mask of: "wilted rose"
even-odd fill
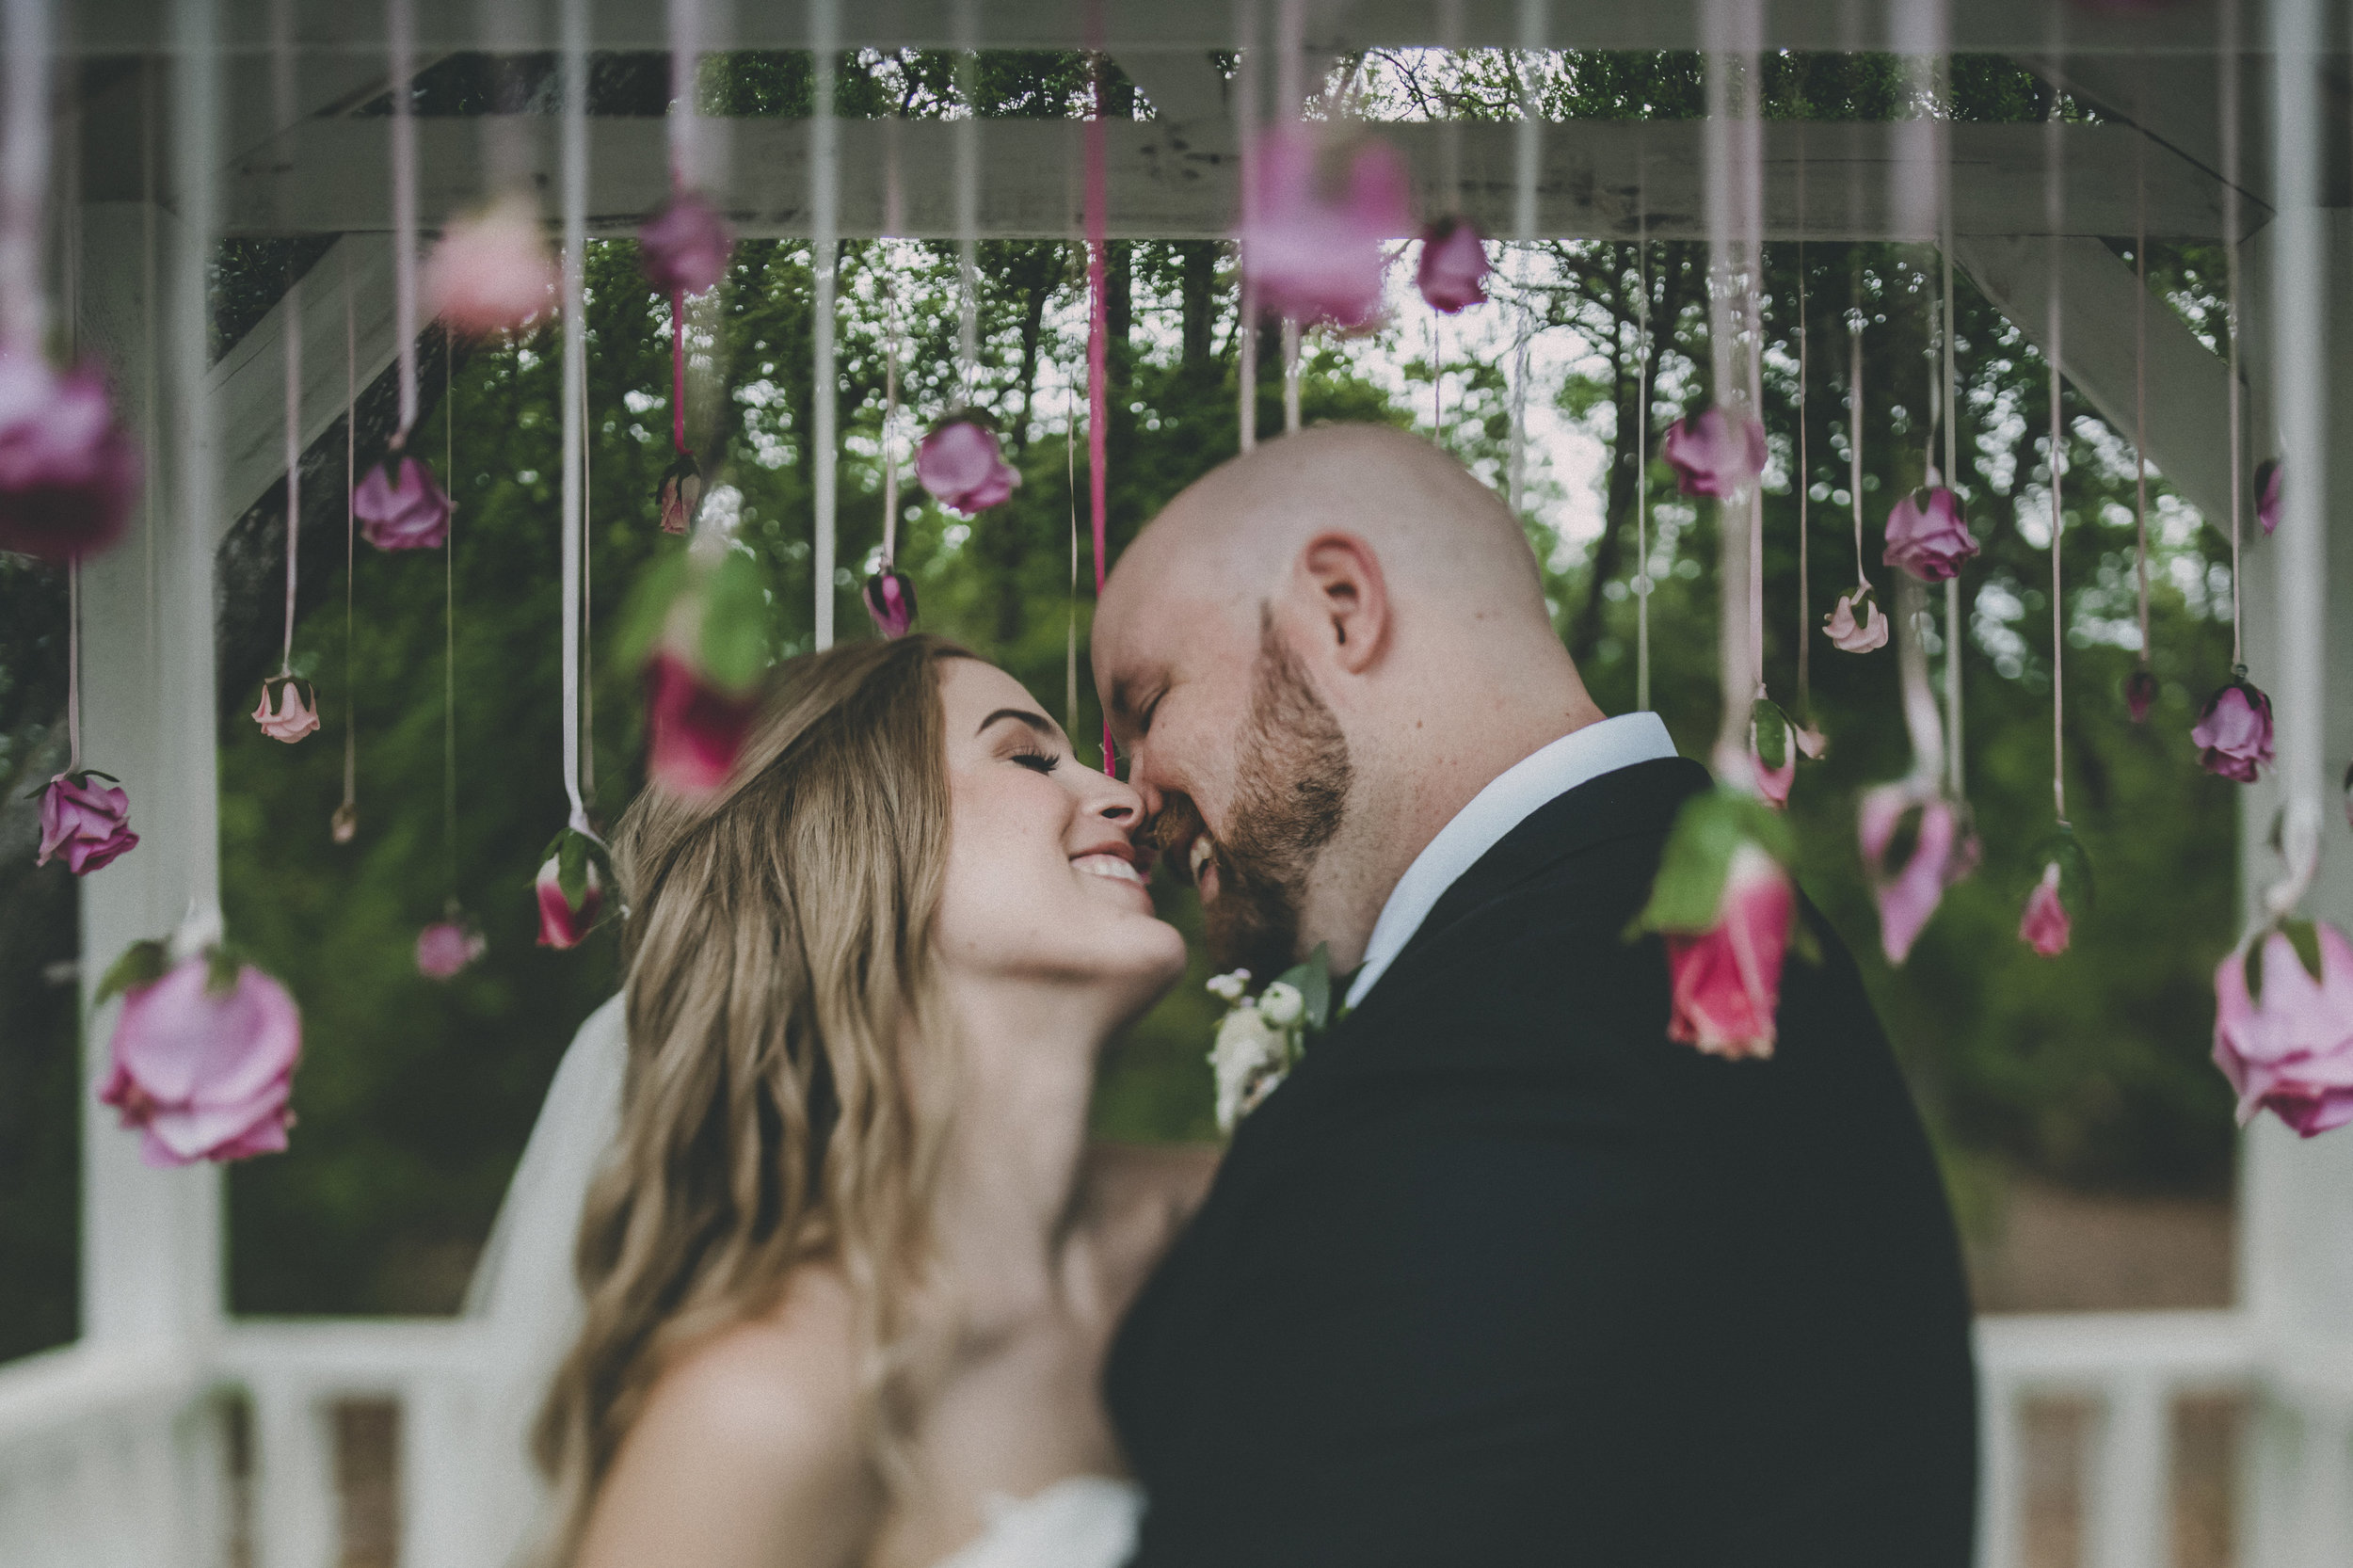
[[[593,856],[584,860],[579,898],[576,902],[568,895],[562,884],[561,854],[551,854],[540,868],[535,885],[540,919],[538,945],[560,950],[571,948],[586,937],[600,912],[603,894],[602,879]]]
[[[968,516],[1001,504],[1022,481],[1019,472],[1002,459],[997,435],[972,416],[957,416],[939,424],[919,442],[916,466],[919,482],[942,504]]]
[[[2201,763],[2209,773],[2242,783],[2254,783],[2261,768],[2271,764],[2275,756],[2271,705],[2267,696],[2240,676],[2219,689],[2208,702],[2192,732],[2192,741],[2201,748]]]
[[[95,368],[86,366],[59,376],[40,354],[0,347],[0,551],[19,552],[61,564],[99,553],[120,538],[139,483],[140,464],[136,446],[113,413],[104,379]]]
[[[258,707],[251,715],[266,737],[289,744],[297,742],[319,728],[314,689],[309,681],[287,676],[267,678],[263,681]],[[276,690],[277,706],[273,710],[273,686]]]
[[[1901,965],[1940,904],[1944,890],[1974,872],[1978,855],[1975,838],[1963,832],[1960,815],[1948,801],[1899,781],[1865,792],[1859,806],[1859,834],[1865,871],[1880,909],[1883,952],[1891,965]]]
[[[1888,644],[1891,625],[1866,585],[1841,597],[1825,619],[1825,632],[1840,650],[1860,653],[1873,651]]]
[[[2061,895],[2061,867],[2055,861],[2046,866],[2045,872],[2029,895],[2023,911],[2019,937],[2041,956],[2055,956],[2066,952],[2072,937],[2072,920]]]
[[[647,665],[649,776],[664,789],[682,794],[707,793],[724,784],[761,704],[757,689],[747,694],[729,693],[707,680],[691,664],[664,647],[654,651]]]
[[[1677,475],[1680,489],[1685,495],[1721,498],[1737,493],[1755,481],[1762,472],[1769,456],[1763,424],[1750,418],[1736,426],[1721,407],[1711,407],[1695,417],[1676,420],[1664,439],[1663,455]]]
[[[1924,583],[1941,583],[1958,575],[1961,563],[1977,554],[1979,547],[1966,528],[1958,495],[1940,485],[1907,494],[1893,507],[1886,523],[1883,563],[1902,569]]]
[[[2253,483],[2257,493],[2256,515],[2265,536],[2269,536],[2275,533],[2281,516],[2281,485],[2282,464],[2277,460],[2268,460],[2258,467]]]
[[[481,213],[451,222],[425,264],[422,289],[429,311],[460,336],[479,337],[520,327],[549,311],[560,282],[560,273],[546,243],[534,200],[516,192],[501,198]]]
[[[1701,1051],[1734,1059],[1770,1057],[1776,1041],[1775,1016],[1783,962],[1789,941],[1795,905],[1794,888],[1779,862],[1758,846],[1744,842],[1734,852],[1726,872],[1715,926],[1702,934],[1664,934],[1672,982],[1671,1038],[1696,1046]]]
[[[1424,229],[1416,283],[1425,301],[1439,312],[1451,314],[1486,300],[1484,280],[1492,270],[1478,228],[1465,218],[1449,215]]]
[[[127,826],[127,793],[122,788],[92,785],[91,778],[112,778],[85,769],[81,773],[54,775],[44,792],[40,811],[41,837],[36,865],[43,865],[61,852],[71,872],[78,877],[97,871],[136,846],[139,840]]]
[[[388,551],[438,548],[446,541],[453,504],[424,462],[405,456],[369,466],[352,492],[352,507],[364,536],[374,547]]]
[[[280,984],[251,965],[232,966],[208,953],[186,959],[150,982],[130,986],[110,1043],[111,1068],[99,1098],[119,1111],[124,1127],[142,1130],[142,1158],[149,1165],[169,1167],[204,1160],[221,1161],[285,1149],[291,1079],[301,1048],[300,1014]]]
[[[1330,148],[1319,128],[1294,123],[1269,128],[1260,135],[1247,168],[1239,236],[1242,267],[1262,311],[1352,328],[1369,324],[1381,312],[1385,242],[1412,231],[1409,177],[1404,162],[1390,145],[1370,137]]]
[[[2145,723],[2158,695],[2158,684],[2153,672],[2144,665],[2135,669],[2127,679],[2124,694],[2129,716],[2135,724]]]
[[[2333,924],[2319,922],[2297,930],[2316,947],[2319,973],[2316,980],[2288,933],[2274,930],[2254,949],[2232,953],[2217,967],[2214,1060],[2238,1094],[2238,1118],[2243,1125],[2266,1109],[2305,1138],[2353,1121],[2353,949]]]
[[[712,205],[696,191],[679,190],[642,225],[638,232],[642,270],[655,288],[664,295],[698,295],[714,287],[724,277],[734,239],[728,225]]]
[[[658,485],[657,497],[659,525],[665,534],[681,536],[689,533],[699,513],[702,494],[702,477],[698,465],[691,453],[680,453],[665,470]]]
[[[894,569],[877,570],[867,579],[863,594],[866,608],[875,627],[887,639],[904,636],[911,629],[917,614],[917,601],[913,583],[904,574]]]
[[[415,962],[420,974],[439,981],[453,978],[477,960],[487,949],[487,941],[477,931],[454,919],[428,924],[420,930],[415,946]]]

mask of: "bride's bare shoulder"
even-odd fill
[[[629,1568],[691,1560],[702,1568],[828,1568],[859,1560],[879,1516],[881,1496],[862,1437],[855,1320],[847,1288],[829,1270],[803,1268],[774,1310],[713,1335],[679,1354],[662,1372],[608,1473],[588,1522],[577,1568]]]

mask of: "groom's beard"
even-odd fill
[[[1239,753],[1235,795],[1224,838],[1211,840],[1218,892],[1204,907],[1207,946],[1217,968],[1246,968],[1262,982],[1287,969],[1298,958],[1300,910],[1314,861],[1340,827],[1353,776],[1346,739],[1334,714],[1314,692],[1293,656],[1269,625],[1263,632],[1249,715]],[[1173,795],[1155,824],[1158,842],[1170,847],[1205,829],[1192,800]]]

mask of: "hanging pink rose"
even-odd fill
[[[1241,265],[1263,312],[1354,328],[1369,324],[1382,309],[1385,243],[1412,231],[1409,176],[1403,160],[1390,145],[1370,137],[1330,149],[1321,130],[1293,122],[1262,131],[1246,168],[1240,232]]]
[[[2201,763],[2209,773],[2242,783],[2255,783],[2260,769],[2271,765],[2274,757],[2272,711],[2268,696],[2239,675],[2217,691],[2204,708],[2190,738],[2201,748]]]
[[[43,865],[61,852],[71,872],[78,877],[99,870],[136,845],[139,838],[127,828],[127,793],[122,788],[92,785],[91,778],[105,778],[114,786],[112,776],[85,769],[80,773],[54,775],[44,791],[40,812],[41,838],[36,865]]]
[[[1731,496],[1753,483],[1762,472],[1769,456],[1763,424],[1751,418],[1736,428],[1721,408],[1712,406],[1695,417],[1676,420],[1664,438],[1663,456],[1675,472],[1684,495],[1720,498]]]
[[[678,189],[641,227],[638,233],[643,271],[655,289],[664,295],[697,295],[712,289],[724,278],[734,240],[730,228],[714,207],[697,192]]]
[[[1449,215],[1424,229],[1416,284],[1427,303],[1442,313],[1451,314],[1486,300],[1484,280],[1492,270],[1478,229],[1466,218]]]
[[[2061,896],[2061,867],[2055,861],[2046,866],[2045,872],[2030,893],[2023,911],[2019,933],[2020,938],[2043,957],[2057,956],[2066,951],[2071,941],[2072,920]]]
[[[289,676],[266,678],[263,682],[259,703],[251,717],[258,723],[264,736],[287,744],[296,743],[320,728],[312,684]],[[273,686],[276,690],[277,707],[273,710]]]
[[[2127,679],[2125,696],[2129,717],[2136,724],[2145,723],[2158,695],[2158,685],[2153,672],[2145,666],[2136,668]]]
[[[439,981],[453,978],[477,960],[487,950],[487,940],[477,932],[455,919],[428,924],[420,931],[415,945],[415,964],[421,975]]]
[[[904,635],[911,628],[918,612],[914,584],[904,574],[894,569],[886,569],[871,574],[864,586],[864,600],[869,615],[878,631],[888,639]]]
[[[1976,839],[1962,831],[1960,816],[1948,802],[1900,781],[1865,791],[1859,805],[1859,830],[1865,868],[1880,909],[1883,952],[1891,966],[1900,966],[1940,904],[1945,890],[1975,871],[1977,855]],[[1899,830],[1908,815],[1916,812],[1908,847],[1900,841]],[[1897,849],[1909,850],[1899,865],[1894,856]]]
[[[1801,747],[1796,728],[1777,704],[1762,697],[1753,703],[1749,737],[1749,758],[1759,794],[1777,808],[1785,806],[1793,784]]]
[[[665,648],[657,649],[647,665],[650,776],[664,789],[686,794],[707,793],[723,786],[760,706],[760,693],[731,694],[703,678],[693,665]]]
[[[1961,563],[1977,554],[1980,549],[1966,528],[1958,496],[1948,488],[1939,485],[1907,494],[1895,505],[1886,521],[1883,564],[1899,568],[1923,583],[1941,583],[1957,575]]]
[[[1793,784],[1796,771],[1797,747],[1791,744],[1782,763],[1777,766],[1768,764],[1761,756],[1752,751],[1752,760],[1759,793],[1775,808],[1785,807]]]
[[[2264,534],[2268,537],[2275,533],[2281,515],[2281,479],[2282,464],[2276,460],[2269,460],[2259,466],[2254,479],[2257,495],[2256,515]]]
[[[453,504],[437,482],[428,466],[415,457],[404,456],[369,466],[353,490],[352,506],[366,539],[377,549],[389,551],[438,548],[446,541]]]
[[[136,447],[114,415],[104,378],[89,366],[58,375],[41,355],[0,348],[0,550],[27,553],[59,564],[98,554],[120,538],[139,484],[140,463]]]
[[[1782,968],[1794,916],[1794,888],[1778,861],[1755,844],[1743,842],[1734,853],[1726,870],[1715,927],[1701,934],[1664,934],[1673,986],[1670,1037],[1728,1059],[1770,1057],[1776,1041],[1775,1016]]]
[[[141,1129],[144,1162],[162,1167],[240,1159],[286,1148],[291,1077],[302,1047],[298,1009],[280,984],[251,965],[236,965],[211,952],[187,959],[127,991],[110,1046],[111,1066],[99,1098],[120,1112],[123,1127]]]
[[[1840,650],[1857,653],[1870,652],[1887,645],[1891,625],[1867,587],[1859,587],[1837,600],[1834,610],[1825,617],[1825,632]]]
[[[597,857],[581,850],[574,889],[566,890],[564,861],[573,852],[565,840],[583,837],[567,829],[539,870],[535,884],[540,919],[538,945],[560,950],[572,948],[585,938],[601,910],[603,884]]]
[[[659,526],[664,533],[679,536],[689,533],[699,513],[703,488],[699,466],[691,453],[680,453],[665,470],[658,485],[657,501]]]
[[[509,194],[476,215],[457,219],[448,227],[424,265],[423,290],[429,311],[460,336],[480,337],[519,328],[552,310],[561,275],[544,239],[535,202],[526,195]]]
[[[2317,948],[2319,976],[2315,980],[2288,934],[2275,929],[2253,950],[2230,953],[2217,968],[2214,1059],[2239,1096],[2238,1117],[2243,1126],[2265,1109],[2307,1139],[2353,1120],[2353,948],[2333,924],[2317,922],[2308,929]]]
[[[1003,503],[1022,481],[1019,472],[1002,459],[997,435],[975,418],[958,415],[937,425],[919,442],[916,466],[919,482],[944,505],[968,517]]]

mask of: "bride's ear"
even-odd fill
[[[1326,655],[1347,674],[1362,674],[1379,658],[1386,642],[1388,604],[1381,564],[1369,544],[1355,535],[1327,531],[1309,539],[1299,556],[1297,577],[1310,597],[1313,629],[1326,641]]]

